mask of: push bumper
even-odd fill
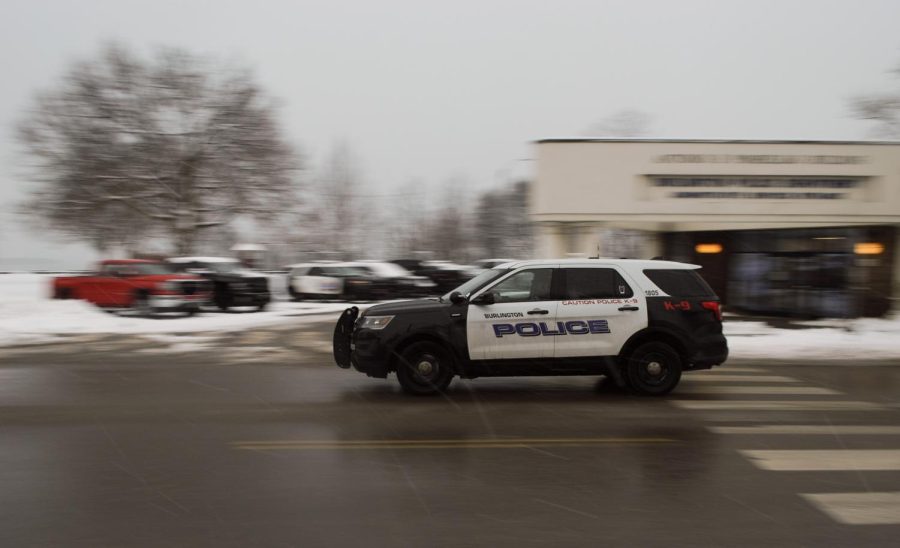
[[[359,314],[358,307],[352,307],[345,310],[339,319],[335,327],[333,339],[333,353],[336,364],[340,367],[346,369],[351,367],[370,376],[383,378],[387,376],[387,360],[383,347],[373,332],[366,330],[360,331],[355,329],[355,324]]]
[[[261,292],[257,293],[245,292],[234,294],[234,304],[238,306],[247,305],[252,305],[256,306],[269,303],[271,300],[270,292]]]
[[[149,296],[149,306],[155,311],[195,311],[200,309],[200,306],[208,301],[209,296],[205,294],[186,295],[168,294],[155,294]]]

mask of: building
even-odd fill
[[[900,237],[900,143],[870,142],[557,139],[537,141],[536,178],[531,197],[531,213],[535,226],[537,258],[584,256],[647,257],[659,256],[703,265],[705,277],[728,306],[754,313],[836,317],[881,316],[900,298]]]

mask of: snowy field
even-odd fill
[[[143,318],[105,312],[85,302],[53,300],[49,298],[52,276],[35,274],[0,274],[0,346],[53,342],[72,335],[91,334],[126,334],[159,335],[186,333],[217,333],[278,325],[300,324],[304,322],[336,319],[338,314],[349,305],[345,303],[297,303],[281,300],[273,302],[265,312],[226,313],[211,311],[192,317]],[[886,319],[824,320],[798,323],[807,329],[777,329],[760,322],[726,320],[725,329],[733,359],[815,360],[900,360],[900,317],[894,316]],[[280,280],[274,279],[272,289],[278,289]]]

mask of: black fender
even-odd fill
[[[661,325],[656,325],[645,328],[633,334],[626,342],[623,346],[619,354],[619,358],[626,358],[638,346],[646,342],[655,341],[665,342],[674,348],[679,354],[686,366],[688,358],[693,354],[693,350],[688,342],[690,340],[688,334],[683,330],[673,325],[665,324]]]
[[[467,356],[461,356],[458,350],[452,341],[449,333],[445,333],[438,329],[422,329],[418,330],[405,332],[390,343],[389,350],[389,360],[388,367],[390,371],[396,371],[397,363],[403,351],[410,345],[416,342],[423,341],[429,341],[440,345],[448,351],[453,359],[453,364],[454,370],[458,375],[467,360]]]

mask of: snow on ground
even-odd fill
[[[130,334],[151,335],[162,343],[174,343],[182,351],[205,348],[211,342],[202,338],[201,333],[238,331],[260,327],[297,323],[337,315],[349,305],[345,303],[296,303],[282,300],[274,301],[265,312],[232,313],[208,312],[191,317],[139,318],[105,312],[83,301],[58,301],[49,298],[52,276],[36,274],[0,274],[0,346],[64,341],[67,336],[87,334]],[[895,315],[886,319],[822,320],[795,323],[804,329],[778,329],[761,322],[726,319],[725,329],[732,359],[827,360],[881,360],[900,359],[900,316]],[[199,334],[189,338],[173,336],[185,333]],[[272,284],[275,291],[279,280],[274,279]]]
[[[264,312],[205,312],[192,317],[168,316],[144,318],[106,312],[84,301],[72,300],[54,300],[49,298],[52,276],[36,274],[0,274],[0,345],[33,344],[60,340],[62,335],[103,334],[164,334],[207,332],[238,331],[250,328],[304,322],[314,315],[329,314],[336,316],[349,305],[345,303],[327,303],[275,301]]]
[[[883,319],[865,318],[850,320],[826,320],[799,323],[809,328],[799,329],[778,329],[761,322],[735,321],[725,323],[725,331],[730,351],[730,359],[814,360],[824,361],[833,360],[900,360],[900,317],[895,316]]]

